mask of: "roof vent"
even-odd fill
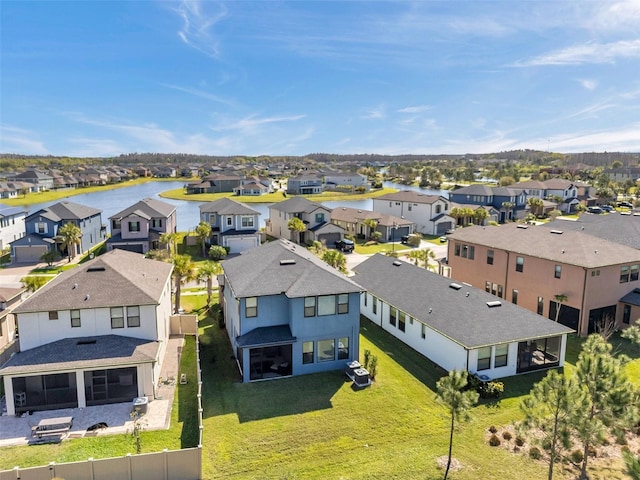
[[[489,308],[499,307],[503,304],[499,301],[488,301],[490,302],[486,302],[486,303]]]
[[[522,229],[527,229],[529,226],[525,224],[519,224],[518,223],[517,228]]]
[[[89,267],[87,270],[87,272],[98,272],[105,271],[105,267],[99,266],[95,266],[93,267]]]
[[[470,293],[470,292],[467,291],[465,296],[468,297],[469,297]]]
[[[77,345],[85,345],[96,344],[96,339],[87,339],[85,340],[79,340],[77,343]]]
[[[76,289],[78,286],[77,282],[76,284],[75,282],[72,287],[72,289]]]
[[[559,235],[563,233],[563,231],[561,230],[552,229],[551,231],[550,229],[550,233],[554,234],[558,234]]]
[[[401,262],[397,260],[393,262],[393,265],[396,266],[401,266]]]
[[[292,265],[296,264],[296,263],[295,259],[283,259],[281,260],[280,261],[280,265]]]
[[[459,290],[463,287],[462,286],[456,283],[452,283],[448,286],[451,288],[455,290]]]
[[[84,300],[86,301],[90,299],[90,296],[91,295],[87,294]]]

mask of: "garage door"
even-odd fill
[[[39,263],[42,255],[47,252],[47,246],[37,246],[15,246],[15,261],[18,263]]]
[[[453,229],[453,227],[452,222],[443,222],[437,225],[437,233],[438,235],[446,233],[449,230]]]
[[[113,249],[119,249],[142,254],[143,252],[143,245],[141,244],[127,245],[117,245],[117,244],[113,246]]]
[[[334,233],[329,233],[323,234],[318,236],[318,241],[322,242],[325,246],[332,247],[336,244],[334,243],[342,238],[341,237],[340,233],[336,232]]]
[[[243,237],[239,238],[226,238],[226,244],[230,249],[230,253],[241,253],[245,251],[253,248],[257,246],[257,241],[256,237]]]

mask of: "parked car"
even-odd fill
[[[401,242],[402,244],[406,244],[408,243],[409,235],[403,235],[401,238]]]
[[[592,207],[588,207],[588,212],[594,214],[600,214],[604,212],[604,211],[601,207],[595,206],[590,206]]]
[[[354,247],[354,242],[348,239],[344,239],[336,241],[335,245],[336,249],[341,251],[345,253],[348,253],[353,252],[355,245]]]
[[[621,201],[617,203],[618,207],[620,207],[633,208],[633,206],[630,202],[626,201]]]
[[[600,208],[604,211],[609,213],[614,211],[614,208],[610,205],[601,205]]]
[[[443,236],[439,237],[440,244],[441,243],[445,243],[447,242],[447,238],[446,236]]]

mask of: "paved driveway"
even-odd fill
[[[0,269],[0,286],[4,288],[21,288],[22,286],[20,279],[29,274],[30,271],[36,268],[47,265],[44,263],[35,265],[33,264],[16,264],[8,266],[5,268]]]

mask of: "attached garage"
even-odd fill
[[[225,237],[224,242],[225,246],[229,247],[231,253],[241,253],[256,247],[260,244],[257,236],[252,236],[248,237],[244,236],[234,236],[232,237]]]
[[[447,222],[443,222],[438,224],[437,227],[437,235],[441,235],[454,228],[453,222],[449,221]]]
[[[30,245],[28,246],[14,246],[14,261],[17,263],[39,263],[42,255],[48,251],[48,247],[45,245]]]
[[[330,223],[326,223],[315,227],[310,230],[310,234],[309,241],[321,241],[325,246],[333,247],[337,241],[344,237],[344,229],[337,225]]]
[[[144,253],[144,246],[141,244],[114,244],[111,249],[119,249],[142,254]]]

